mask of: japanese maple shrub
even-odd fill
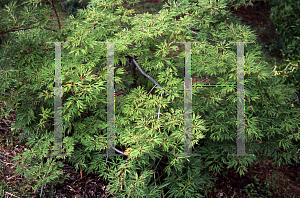
[[[203,197],[209,187],[213,185],[212,175],[232,166],[241,174],[247,171],[247,165],[268,156],[273,158],[278,165],[294,161],[298,162],[299,112],[291,107],[290,100],[296,89],[283,83],[283,79],[273,75],[272,67],[264,62],[260,47],[255,44],[255,36],[248,27],[244,26],[225,9],[226,1],[221,0],[217,2],[201,1],[195,3],[185,0],[177,2],[170,1],[164,5],[162,10],[154,15],[148,13],[135,15],[133,10],[127,10],[122,5],[122,0],[111,1],[93,0],[85,10],[78,10],[76,19],[71,16],[59,30],[53,31],[47,27],[48,17],[52,8],[44,5],[34,6],[37,2],[32,1],[25,4],[30,14],[26,16],[16,5],[11,4],[3,11],[4,16],[0,21],[7,26],[0,30],[8,32],[8,38],[1,49],[1,99],[5,101],[6,109],[16,109],[17,121],[13,126],[21,140],[27,142],[31,149],[16,157],[16,173],[24,174],[35,191],[43,185],[56,184],[69,176],[62,173],[62,158],[74,164],[76,168],[88,172],[96,171],[109,182],[107,190],[116,197]],[[253,42],[245,45],[244,49],[245,89],[245,153],[255,155],[232,157],[227,154],[236,154],[236,90],[235,86],[209,87],[193,87],[192,116],[192,140],[193,152],[202,156],[184,157],[177,154],[184,154],[184,74],[185,42],[200,42],[192,44],[192,77],[211,80],[212,84],[237,84],[237,50],[235,42]],[[44,157],[54,148],[54,56],[55,44],[45,42],[69,42],[62,44],[62,64],[61,69],[62,85],[73,84],[104,85],[91,87],[77,86],[62,86],[63,145],[64,153],[70,156]],[[116,97],[115,106],[115,150],[124,156],[106,156],[106,135],[107,76],[107,44],[99,42],[114,42],[115,89],[125,93]],[[15,12],[20,16],[14,23],[11,14]],[[24,30],[16,30],[23,25],[31,28]],[[258,145],[257,139],[264,143]]]

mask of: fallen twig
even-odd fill
[[[14,196],[12,197],[20,198],[8,192],[6,192],[4,193],[10,196]]]

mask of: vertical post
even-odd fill
[[[68,154],[62,154],[62,103],[61,99],[62,93],[62,88],[61,84],[62,80],[61,75],[61,43],[63,42],[46,42],[49,43],[55,43],[55,75],[54,80],[55,84],[54,91],[54,138],[54,154],[46,154],[46,156],[65,156]]]
[[[245,123],[244,118],[244,110],[245,112],[244,104],[244,95],[245,91],[244,86],[244,43],[253,43],[251,42],[236,42],[238,47],[237,48],[237,76],[238,74],[237,83],[237,154],[227,154],[230,156],[255,156],[252,154],[245,154],[245,132],[244,127]],[[192,122],[191,118],[192,108],[192,87],[191,82],[192,82],[191,69],[191,42],[185,42],[185,88],[184,115],[184,123],[185,145],[185,154],[182,156],[200,156],[200,154],[192,154],[191,142],[192,140],[191,135],[192,137]],[[223,85],[205,85],[208,86],[229,86],[225,84]],[[184,43],[182,42],[176,42],[179,43]],[[190,89],[187,88],[191,87]]]
[[[190,156],[192,153],[192,140],[191,142],[192,136],[192,119],[191,121],[192,115],[192,94],[191,67],[191,44],[192,43],[189,42],[185,43],[185,82],[184,101],[184,126],[185,142],[185,146],[184,151],[185,149],[185,154]]]
[[[191,60],[191,43],[200,43],[198,42],[176,42],[179,43],[184,43],[185,45],[185,78],[184,99],[184,155],[177,155],[180,156],[201,156],[201,154],[192,154],[192,89]]]
[[[114,84],[114,43],[118,43],[116,42],[108,42],[107,45],[107,150],[107,156],[124,156],[121,154],[115,154],[115,150],[111,147],[114,147],[115,133],[115,111],[114,113],[115,108],[115,104],[114,91],[115,93]],[[106,154],[99,154],[99,156],[106,156]],[[105,42],[101,42],[99,43],[103,43]]]
[[[115,127],[115,123],[114,106],[115,108],[114,101],[114,52],[114,43],[110,42],[108,43],[107,44],[107,143],[108,155],[110,156],[114,156],[115,152],[112,148],[113,145],[114,147],[115,132],[114,134]]]
[[[227,154],[230,156],[255,156],[252,154],[246,154],[245,151],[245,122],[244,118],[245,108],[245,103],[244,105],[245,100],[244,77],[244,43],[253,43],[251,42],[235,42],[233,43],[237,43],[237,141],[236,139],[237,145],[237,153],[235,154]]]
[[[55,106],[54,113],[54,154],[46,154],[46,156],[66,156],[66,154],[62,154],[62,103],[61,99],[62,95],[62,91],[61,64],[61,42],[46,42],[49,43],[55,43],[55,78],[54,76],[55,82],[54,93],[55,97],[54,106]],[[107,61],[108,65],[107,87],[107,130],[108,134],[107,138],[108,142],[108,152],[109,156],[123,156],[119,154],[116,154],[112,148],[114,145],[114,141],[115,135],[114,131],[115,127],[114,119],[115,121],[114,110],[115,107],[114,102],[115,102],[114,97],[114,43],[110,41],[107,45]],[[68,86],[79,86],[74,84],[72,85],[65,85]],[[84,85],[87,86],[94,86],[92,85]],[[99,42],[102,43],[104,42]],[[105,155],[107,154],[102,154]]]

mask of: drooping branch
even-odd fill
[[[111,148],[115,150],[117,152],[123,155],[127,155],[125,156],[129,155],[127,153],[123,153],[123,152],[117,149],[113,146]]]
[[[4,34],[9,32],[13,32],[23,30],[32,29],[35,27],[24,27],[26,28],[21,28],[8,30],[4,32],[0,32],[0,34]],[[56,32],[59,32],[56,30],[44,27],[42,28]]]
[[[132,57],[131,55],[132,58],[132,60],[135,65],[143,75],[149,79],[157,86],[162,88],[162,86],[152,78],[152,77],[145,73],[135,60],[133,55]],[[168,92],[164,91],[165,94],[168,94],[166,93]],[[126,54],[129,56],[130,56],[130,55]]]
[[[133,61],[130,63],[131,69],[131,75],[134,79],[135,75],[135,65]]]
[[[51,4],[53,8],[58,22],[59,28],[61,31],[61,24],[56,10],[54,6],[53,0],[51,0]]]
[[[61,24],[56,10],[54,6],[53,0],[51,0],[51,3],[53,8],[58,22],[59,28],[61,31]],[[65,43],[66,41],[66,37],[63,33],[62,35],[64,38]]]
[[[136,64],[135,65],[143,75],[152,81],[155,85],[151,90],[156,86],[163,88],[162,87],[162,86],[152,78],[152,77],[145,73],[135,60],[133,55],[132,57],[132,63]],[[159,121],[160,111],[160,107],[157,114],[158,114],[158,119]],[[165,94],[168,94],[166,93],[168,92],[164,91]],[[149,94],[151,92],[150,90]],[[128,53],[127,55],[129,56]],[[161,96],[162,98],[162,93]]]
[[[24,28],[14,29],[8,30],[4,32],[0,32],[0,34],[4,34],[10,32],[20,31],[20,30],[33,29],[30,27],[26,27],[28,28]]]
[[[124,153],[121,151],[117,149],[113,146],[111,148],[115,150],[117,152],[123,155],[129,156],[128,155],[128,154],[124,152]],[[108,160],[108,151],[107,153],[106,164]],[[129,158],[127,160],[122,163],[123,164],[128,162]]]

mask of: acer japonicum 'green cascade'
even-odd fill
[[[211,4],[205,1],[193,3],[186,1],[168,2],[158,14],[153,15],[148,13],[135,15],[133,10],[126,10],[122,5],[122,1],[106,2],[94,0],[84,10],[80,10],[75,18],[70,16],[62,28],[57,32],[45,29],[51,7],[42,5],[32,6],[29,2],[26,7],[29,15],[22,14],[22,10],[10,5],[11,10],[5,9],[1,23],[7,26],[2,31],[19,28],[20,24],[34,28],[23,31],[11,31],[1,48],[1,97],[6,109],[16,109],[17,120],[13,127],[22,141],[26,141],[30,148],[21,155],[16,156],[16,173],[23,173],[36,191],[43,185],[61,183],[69,175],[63,175],[62,169],[63,165],[62,158],[74,164],[76,168],[89,172],[96,171],[110,183],[106,188],[116,197],[162,197],[162,192],[169,197],[203,197],[206,189],[214,184],[209,181],[215,172],[219,173],[227,167],[234,167],[240,175],[246,173],[248,164],[269,156],[279,165],[298,160],[299,111],[291,107],[290,100],[294,95],[296,89],[282,83],[284,79],[273,75],[272,67],[264,62],[260,47],[254,43],[245,44],[244,51],[245,75],[245,137],[246,153],[256,155],[233,157],[227,155],[236,153],[236,111],[237,100],[235,87],[193,87],[192,109],[193,139],[193,153],[202,155],[195,157],[179,157],[174,155],[184,153],[184,97],[183,93],[184,77],[184,44],[175,42],[200,42],[191,44],[192,58],[192,75],[201,78],[208,78],[212,84],[237,84],[237,57],[236,44],[231,42],[255,42],[256,38],[248,26],[244,26],[225,9],[226,0]],[[110,157],[98,155],[106,153],[106,118],[107,90],[105,86],[95,87],[65,86],[62,94],[63,150],[71,157],[44,157],[53,149],[54,91],[54,43],[45,42],[70,42],[62,44],[62,64],[61,68],[62,84],[91,84],[105,85],[107,73],[107,44],[98,42],[121,42],[114,44],[115,80],[115,89],[125,91],[116,97],[115,112],[115,148],[129,155]],[[143,75],[136,67],[133,77],[131,71],[132,61],[137,63],[142,70],[162,86],[157,86],[150,92],[155,84]],[[15,24],[9,14],[13,15],[14,11],[20,15]],[[134,84],[139,86],[128,88],[124,84]],[[256,139],[264,143],[259,144]]]

